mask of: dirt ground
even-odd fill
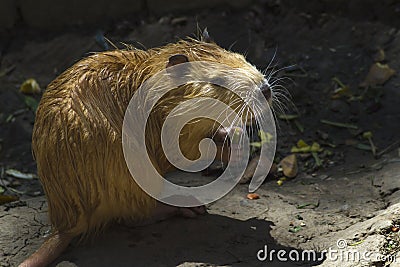
[[[364,20],[359,15],[323,12],[307,12],[267,1],[242,11],[210,10],[185,15],[139,18],[115,22],[101,29],[87,28],[75,28],[55,33],[19,29],[0,42],[0,185],[4,195],[19,196],[18,201],[0,205],[0,266],[15,266],[40,246],[50,228],[46,215],[47,205],[38,179],[18,179],[6,173],[8,169],[15,169],[25,173],[36,173],[36,167],[32,157],[30,144],[34,115],[19,87],[24,80],[35,77],[42,88],[73,63],[92,52],[106,49],[103,35],[117,44],[121,42],[147,47],[159,46],[196,33],[197,25],[208,28],[210,35],[219,45],[247,55],[247,59],[261,69],[265,69],[271,61],[277,78],[288,77],[279,81],[289,90],[294,107],[287,100],[285,114],[298,114],[298,118],[290,121],[278,119],[278,139],[277,160],[291,154],[291,148],[302,138],[307,144],[318,142],[324,150],[319,155],[321,166],[316,166],[316,159],[310,155],[298,155],[299,173],[296,178],[277,183],[278,177],[268,179],[257,192],[261,198],[254,200],[246,199],[247,185],[240,185],[222,199],[208,206],[209,214],[195,219],[176,218],[152,225],[131,227],[116,225],[92,242],[72,245],[54,264],[60,266],[313,266],[399,266],[389,256],[397,257],[400,263],[400,238],[398,232],[400,220],[400,152],[399,148],[400,116],[400,77],[396,74],[384,83],[363,88],[359,86],[365,79],[372,64],[376,62],[387,65],[398,73],[400,69],[400,34],[398,21],[392,23],[375,19]],[[302,252],[315,249],[318,258],[309,260],[259,260],[256,254],[266,246],[270,249]],[[371,130],[379,157],[375,157],[365,148],[369,143],[361,134]],[[371,259],[353,260],[343,256],[346,251],[372,252]],[[321,122],[321,120],[352,124],[354,129],[338,127]],[[203,179],[198,175],[173,173],[178,179]],[[330,248],[338,250],[338,258],[328,256],[322,252]],[[335,98],[335,89],[349,87],[348,93]],[[337,240],[348,243],[341,251]]]

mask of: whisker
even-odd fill
[[[262,72],[265,77],[266,70],[267,72],[268,70],[271,66],[271,65],[274,61],[277,54],[278,49],[277,45],[276,47],[272,58],[270,61],[267,66]]]
[[[294,65],[285,66],[275,70],[274,71],[274,67],[272,70],[269,74],[268,77],[270,78],[272,77],[279,72],[287,69],[292,68],[295,66],[296,66],[296,64],[292,64]]]

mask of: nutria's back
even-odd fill
[[[65,72],[48,86],[37,111],[36,120],[33,132],[33,152],[38,165],[38,173],[48,199],[50,219],[53,226],[60,231],[70,231],[77,234],[95,230],[107,223],[110,219],[131,217],[142,218],[156,202],[137,187],[130,175],[122,155],[121,132],[124,111],[134,91],[135,73],[146,53],[137,51],[114,51],[94,55],[79,62]],[[128,60],[129,55],[132,60]]]

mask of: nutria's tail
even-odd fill
[[[48,237],[38,250],[27,259],[18,266],[21,267],[43,267],[48,265],[58,257],[67,247],[71,241],[74,235],[63,233],[54,233],[49,237]]]

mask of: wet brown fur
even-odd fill
[[[225,64],[232,67],[248,68],[249,75],[254,75],[254,79],[263,79],[262,75],[246,62],[243,56],[225,50],[212,43],[206,43],[194,40],[189,40],[146,51],[133,48],[96,53],[78,62],[63,73],[50,84],[44,94],[37,111],[33,134],[33,151],[38,167],[38,171],[49,205],[49,217],[55,232],[67,233],[73,236],[84,236],[95,233],[114,220],[139,220],[148,216],[157,203],[139,188],[130,175],[123,156],[121,136],[123,117],[130,100],[140,85],[151,76],[165,68],[169,58],[176,54],[184,54],[192,61],[210,61]],[[147,127],[151,130],[146,143],[150,157],[162,175],[173,169],[163,155],[160,143],[159,131],[166,114],[182,100],[204,95],[201,84],[182,86],[179,90],[164,97],[153,113]],[[193,159],[198,157],[197,142],[209,135],[213,125],[212,121],[200,120],[184,127],[180,141],[182,150],[186,156]],[[221,94],[212,90],[207,96],[221,98]]]

